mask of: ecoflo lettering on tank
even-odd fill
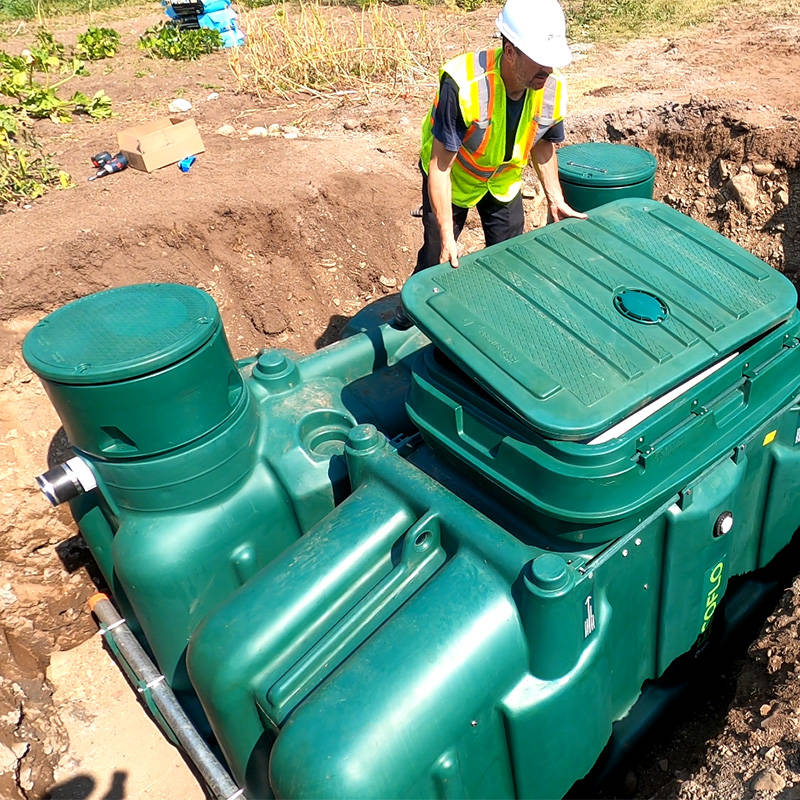
[[[705,632],[716,610],[720,597],[720,590],[724,568],[724,564],[721,560],[719,563],[706,573],[704,587],[709,587],[705,600],[705,607],[701,632]]]

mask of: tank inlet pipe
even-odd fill
[[[88,600],[89,607],[101,624],[100,632],[111,640],[140,684],[140,692],[149,691],[152,700],[182,748],[192,761],[216,800],[245,800],[244,790],[237,787],[226,770],[213,754],[185,713],[165,679],[143,649],[125,621],[119,614],[106,594],[98,592]]]
[[[82,457],[74,457],[56,466],[35,478],[37,485],[53,506],[59,505],[97,487],[97,481],[91,468]]]

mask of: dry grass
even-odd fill
[[[117,9],[139,4],[141,0],[0,0],[0,20],[36,20],[39,25],[45,25],[50,18],[66,15],[75,14],[87,15],[91,18],[95,12],[110,9]]]
[[[411,15],[405,15],[409,22],[403,21],[399,11],[383,4],[374,4],[360,10],[324,7],[318,0],[302,1],[298,5],[285,3],[267,15],[257,12],[244,13],[240,18],[246,33],[246,44],[231,55],[230,63],[240,88],[260,95],[275,94],[285,97],[294,92],[304,92],[316,95],[355,93],[367,95],[374,89],[397,91],[421,81],[434,82],[438,68],[446,59],[443,54],[442,42],[447,40],[440,26],[428,26],[428,13],[423,10]]]
[[[625,40],[644,36],[663,35],[710,21],[720,9],[739,4],[740,0],[564,0],[570,38],[589,40]]]

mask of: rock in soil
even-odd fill
[[[771,769],[766,769],[757,774],[751,783],[751,787],[754,791],[767,792],[774,794],[781,791],[785,788],[786,782],[784,778]]]

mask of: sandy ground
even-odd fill
[[[95,635],[79,646],[69,650],[53,652],[46,678],[54,690],[52,698],[70,745],[58,762],[49,792],[51,800],[97,800],[115,797],[154,800],[171,796],[185,800],[201,800],[206,796],[177,749],[171,748],[144,709],[135,699],[135,694],[121,671],[105,649],[99,635]]]
[[[362,97],[263,99],[237,93],[224,52],[188,65],[146,60],[133,46],[137,35],[161,16],[154,14],[112,20],[126,44],[119,57],[75,82],[82,91],[107,90],[118,116],[101,124],[37,122],[36,133],[76,180],[77,186],[0,215],[0,711],[0,798],[142,798],[203,796],[177,753],[148,723],[126,683],[103,652],[85,602],[100,579],[66,509],[51,510],[31,482],[60,448],[57,416],[19,354],[22,337],[41,316],[72,299],[112,286],[151,280],[175,280],[200,286],[216,298],[236,358],[273,345],[308,352],[333,340],[345,322],[368,301],[396,292],[410,273],[422,231],[409,212],[419,204],[417,149],[419,121],[430,99],[428,87],[415,85]],[[606,139],[643,144],[659,156],[656,196],[711,225],[794,278],[800,266],[798,196],[800,85],[792,79],[800,67],[800,9],[788,4],[765,18],[762,7],[744,4],[702,28],[621,45],[576,46],[578,57],[568,72],[571,102],[569,140]],[[647,797],[800,797],[800,766],[794,722],[800,702],[795,678],[800,589],[794,584],[750,648],[719,679],[726,689],[700,707],[632,764],[620,792]],[[188,98],[207,150],[185,176],[172,166],[149,175],[131,170],[89,184],[90,154],[114,147],[117,129],[165,114],[171,98]],[[434,11],[429,20],[454,36],[453,47],[486,45],[496,11],[487,8],[460,21]],[[543,224],[542,197],[533,180],[526,189],[528,226]],[[274,124],[298,127],[298,138],[250,136],[249,129]],[[22,28],[0,45],[13,52],[28,43],[32,31]],[[482,245],[475,219],[462,238],[467,250]],[[56,25],[65,42],[82,27],[68,19]],[[224,123],[233,126],[233,136],[215,133]]]

